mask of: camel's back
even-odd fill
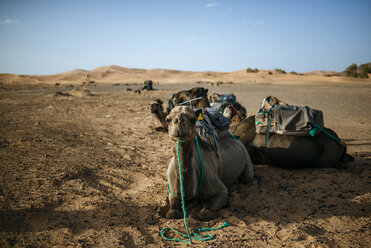
[[[245,147],[239,140],[236,140],[229,136],[227,136],[220,140],[220,148],[219,150],[221,163],[220,164],[221,167],[219,171],[221,180],[226,183],[233,183],[241,173],[245,169],[248,164],[249,156]]]

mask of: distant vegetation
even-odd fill
[[[298,73],[294,71],[291,71],[290,74],[297,75],[305,75],[302,73]]]
[[[341,73],[330,73],[323,75],[326,77],[340,76],[342,76],[342,74]]]
[[[371,73],[371,64],[361,64],[359,68],[360,72],[359,74],[361,78],[366,78],[370,77],[368,75],[368,73]]]
[[[274,74],[273,73],[269,71],[268,74],[270,75]]]
[[[278,73],[286,74],[286,71],[285,71],[281,69],[277,69],[276,67],[275,71],[280,72]]]
[[[246,72],[249,73],[255,73],[260,71],[256,68],[254,69],[251,69],[250,67],[246,69]]]
[[[371,73],[371,69],[370,64],[363,64],[358,67],[357,64],[353,63],[353,64],[346,68],[345,72],[344,70],[344,75],[347,76],[351,77],[368,78],[368,73]]]

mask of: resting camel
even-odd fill
[[[168,128],[167,122],[165,121],[166,115],[167,114],[163,111],[163,107],[162,104],[163,104],[162,100],[158,99],[156,99],[155,102],[152,103],[150,107],[151,111],[151,113],[155,115],[155,118],[159,120],[162,126],[166,131]]]
[[[237,178],[244,183],[251,181],[253,177],[253,167],[249,156],[243,144],[239,141],[234,139],[228,135],[219,140],[220,144],[218,157],[215,151],[211,151],[199,142],[199,145],[201,157],[198,152],[196,134],[196,115],[192,108],[188,106],[176,106],[166,118],[169,126],[169,135],[172,140],[175,141],[174,146],[179,142],[179,158],[181,162],[181,172],[183,176],[183,187],[185,195],[185,200],[190,200],[195,199],[201,201],[202,210],[195,216],[201,220],[208,220],[216,217],[216,211],[226,205],[228,201],[228,191],[225,184],[233,183]],[[169,199],[170,207],[166,214],[166,218],[181,218],[181,196],[179,180],[179,172],[177,151],[174,147],[172,156],[167,172],[169,188]],[[202,181],[200,158],[202,157],[204,176]],[[201,181],[201,187],[199,186]]]
[[[167,108],[165,113],[162,104],[164,103],[159,99],[157,99],[150,105],[151,111],[160,122],[163,128],[166,130],[169,128],[165,120],[166,117],[175,106],[186,101],[192,100],[201,97],[201,99],[190,102],[194,108],[201,108],[210,107],[210,104],[208,100],[207,95],[208,89],[200,87],[196,87],[189,90],[185,90],[175,93],[169,101]]]
[[[166,113],[169,114],[172,109],[176,106],[187,101],[193,101],[188,104],[194,108],[201,108],[210,107],[210,104],[207,95],[208,91],[209,90],[202,87],[196,87],[189,90],[185,90],[177,92],[178,93],[173,94],[172,98],[170,99],[169,100]],[[200,97],[201,99],[197,100],[193,100]]]
[[[236,97],[233,93],[223,94],[214,93],[208,98],[211,102],[212,107],[216,108],[218,111],[222,113],[224,117],[229,118],[231,121],[231,125],[232,127],[236,125],[241,121],[246,118],[246,110],[241,104],[236,101]]]
[[[348,162],[354,160],[351,156],[346,154],[346,149],[345,144],[341,144],[330,136],[323,132],[318,133],[315,137],[309,136],[293,136],[274,134],[270,134],[267,148],[265,145],[265,134],[257,134],[255,124],[255,116],[250,116],[242,121],[236,126],[230,130],[246,147],[254,164],[268,164],[284,168],[303,168],[307,167],[314,168],[337,167],[343,162]],[[287,104],[280,101],[274,97],[270,97],[267,101],[263,102],[263,107],[267,109],[274,106]],[[337,135],[332,129],[324,128],[325,131],[338,139]]]
[[[231,127],[235,126],[239,123],[244,119],[246,118],[246,110],[242,105],[237,102],[233,103],[232,103],[227,106],[222,115],[231,120]]]

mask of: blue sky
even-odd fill
[[[133,68],[153,69],[158,68],[199,71],[207,70],[227,72],[244,69],[248,67],[264,69],[282,68],[287,71],[305,72],[315,70],[329,70],[342,71],[352,63],[362,64],[371,61],[371,1],[352,0],[298,0],[294,1],[264,0],[249,1],[227,0],[222,1],[190,0],[124,0],[118,1],[70,0],[23,0],[0,0],[0,73],[35,74],[53,74],[79,68],[90,70],[103,65],[116,65]]]

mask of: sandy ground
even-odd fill
[[[139,87],[107,84],[90,87],[91,95],[77,90],[70,92],[71,96],[55,96],[56,91],[68,92],[70,88],[64,86],[12,85],[0,84],[0,247],[186,247],[184,243],[166,242],[160,237],[159,231],[166,226],[184,231],[183,220],[168,220],[159,215],[159,209],[167,195],[166,188],[166,170],[171,157],[173,144],[166,133],[153,130],[153,120],[148,107],[155,98],[167,99],[171,93],[181,89],[188,89],[197,85],[169,84],[154,86],[159,90],[137,94],[125,89],[129,87],[135,89]],[[216,227],[227,221],[230,226],[218,231],[208,232],[215,235],[215,239],[204,243],[195,241],[195,247],[371,247],[370,215],[371,211],[371,132],[370,114],[371,104],[371,84],[329,84],[237,84],[220,86],[198,85],[209,88],[210,92],[233,92],[251,115],[257,110],[264,96],[273,95],[291,104],[305,105],[324,110],[326,126],[335,130],[348,144],[349,153],[356,159],[343,169],[314,169],[286,170],[264,165],[255,165],[255,181],[250,185],[235,184],[230,187],[229,206],[219,211],[220,217],[207,223],[188,218],[190,230],[202,227]],[[155,121],[156,128],[161,125]]]

